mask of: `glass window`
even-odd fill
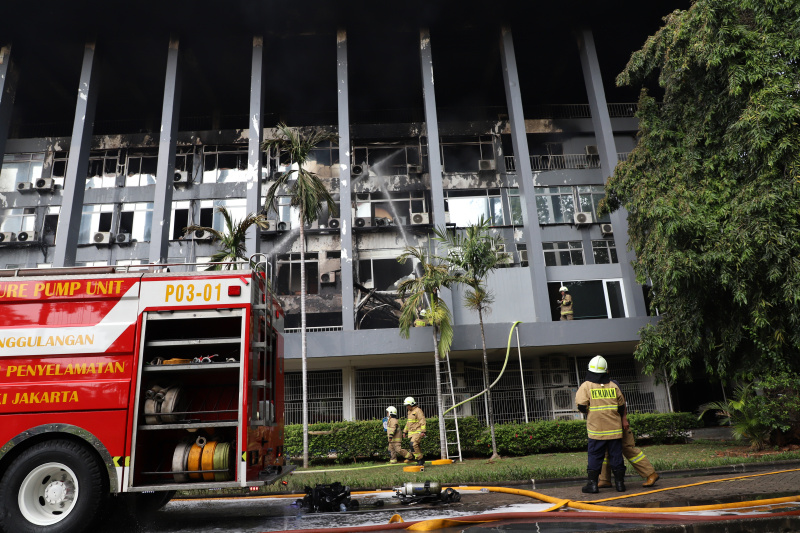
[[[545,266],[558,266],[583,265],[584,261],[582,245],[582,241],[569,241],[567,242],[546,242],[542,243],[544,254]]]
[[[35,226],[35,208],[15,208],[13,209],[6,209],[0,210],[0,232],[11,232],[18,236],[22,232],[29,232],[32,236]]]
[[[92,243],[94,234],[98,232],[110,232],[113,212],[114,208],[114,204],[92,204],[83,206],[78,239],[78,244],[85,244]]]
[[[19,183],[32,183],[37,179],[41,177],[44,158],[44,153],[24,153],[22,154],[6,154],[3,158],[2,168],[0,168],[0,191],[16,191]]]
[[[107,188],[116,186],[117,175],[124,171],[124,161],[120,163],[120,150],[109,150],[105,151],[97,151],[90,154],[87,178],[85,188]]]
[[[614,240],[593,240],[592,244],[594,260],[596,264],[604,264],[619,263]]]
[[[153,211],[153,202],[141,202],[139,203],[132,203],[122,204],[120,215],[119,233],[130,233],[131,239],[141,242],[150,240],[151,234]]]
[[[247,169],[247,161],[248,157],[247,146],[216,146],[208,145],[204,149],[203,183],[229,183],[246,181]]]
[[[200,204],[201,213],[200,214],[200,225],[211,227],[216,230],[223,233],[227,231],[222,214],[217,211],[217,207],[225,207],[233,221],[243,220],[246,216],[246,199],[241,198],[229,199],[203,200]]]
[[[625,309],[623,290],[621,280],[613,279],[609,280],[595,280],[548,282],[548,293],[550,301],[553,305],[552,310],[552,320],[560,320],[560,308],[556,302],[561,299],[558,290],[562,284],[568,288],[573,301],[574,320],[621,318],[627,316]]]
[[[610,216],[606,215],[602,217],[598,217],[597,210],[599,203],[605,196],[604,186],[600,185],[594,185],[590,186],[577,186],[580,209],[581,212],[592,212],[594,221],[597,222],[610,222]]]
[[[173,206],[170,218],[170,231],[171,239],[176,240],[182,238],[184,234],[184,229],[190,225],[190,211],[191,201],[179,201],[173,202]]]
[[[508,190],[510,210],[511,210],[511,224],[515,226],[522,226],[523,222],[520,193],[518,188],[510,188]]]
[[[156,183],[157,163],[158,158],[156,154],[151,155],[132,155],[128,157],[127,164],[127,170],[125,176],[125,187],[131,187],[153,185]]]
[[[564,186],[559,186],[555,187],[535,187],[538,218],[540,224],[555,224],[572,223],[575,210],[574,203],[573,191],[572,187]]]
[[[43,228],[43,234],[42,239],[45,244],[54,245],[55,241],[59,217],[60,211],[60,206],[48,206],[45,213]]]
[[[481,217],[490,221],[490,225],[497,226],[506,224],[499,189],[491,189],[489,190],[451,190],[447,191],[446,207],[450,215],[450,222],[457,227],[467,227],[478,223]]]

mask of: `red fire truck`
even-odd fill
[[[142,505],[165,504],[176,490],[253,487],[271,483],[292,471],[284,456],[282,309],[269,290],[270,281],[263,269],[174,273],[162,267],[136,272],[103,268],[0,270],[0,525],[6,532],[74,532],[89,528],[111,497]]]

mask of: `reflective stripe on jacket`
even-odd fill
[[[419,406],[414,406],[407,414],[407,419],[404,430],[407,434],[424,433],[426,430],[426,423],[425,416],[422,410]]]
[[[588,406],[587,423],[587,434],[590,439],[600,440],[622,439],[622,419],[618,407],[625,405],[625,399],[619,387],[613,382],[602,384],[585,381],[579,389],[576,395],[576,404]]]

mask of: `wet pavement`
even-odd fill
[[[388,492],[357,495],[361,508],[358,512],[309,514],[292,505],[296,498],[265,498],[261,497],[172,501],[147,524],[109,523],[97,533],[214,533],[221,532],[254,533],[300,529],[351,528],[362,525],[387,524],[392,514],[399,514],[406,522],[446,517],[455,518],[488,513],[526,513],[543,511],[552,505],[524,496],[461,490],[462,501],[445,505],[402,505]],[[740,465],[721,468],[663,473],[654,487],[645,489],[639,476],[626,477],[627,492],[619,493],[613,488],[606,488],[596,495],[581,493],[584,479],[540,480],[510,488],[530,490],[555,498],[594,503],[614,509],[624,507],[657,508],[728,503],[800,495],[800,461]],[[581,513],[557,511],[548,514],[548,518],[529,518],[523,522],[501,520],[485,524],[465,525],[438,530],[444,533],[482,533],[488,531],[534,531],[554,533],[572,531],[692,531],[700,533],[723,531],[800,531],[800,516],[776,516],[782,511],[800,511],[800,503],[785,503],[767,509],[694,512],[677,521],[615,514],[608,519],[587,511]],[[746,520],[740,518],[733,522],[693,522],[699,516],[731,514],[750,514]],[[602,501],[621,496],[625,498]]]

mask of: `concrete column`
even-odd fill
[[[66,173],[60,214],[56,237],[56,243],[53,261],[53,267],[73,266],[75,262],[79,229],[81,220],[92,135],[98,91],[97,82],[97,64],[94,42],[88,42],[85,46],[81,70],[76,108]]]
[[[0,168],[2,168],[3,158],[10,125],[18,78],[18,74],[11,61],[11,45],[10,44],[0,47]]]
[[[151,238],[149,252],[149,259],[151,263],[167,263],[170,235],[169,221],[172,210],[172,201],[174,186],[175,158],[181,94],[181,77],[179,61],[179,40],[174,36],[169,42],[159,145]]]
[[[342,323],[344,331],[353,331],[355,327],[354,304],[353,262],[354,258],[352,206],[351,171],[351,147],[349,113],[348,72],[347,47],[347,35],[345,30],[338,30],[337,35],[337,63],[338,111],[340,194],[340,210],[339,214],[340,224],[342,306]]]
[[[528,265],[533,290],[532,299],[534,311],[533,321],[538,322],[551,321],[550,304],[548,297],[546,273],[542,248],[541,230],[538,219],[534,188],[519,81],[512,36],[510,28],[502,28],[501,33],[501,57],[504,83],[516,172],[521,200],[523,223],[523,236],[528,252]]]
[[[441,228],[445,228],[445,213],[442,176],[443,172],[438,124],[438,116],[436,106],[430,30],[424,27],[420,32],[420,53],[423,88],[423,97],[428,149],[428,162],[431,185],[431,206],[432,223]],[[441,296],[448,308],[453,309],[453,298],[450,290],[442,289]],[[433,249],[436,254],[436,248],[441,248],[443,244],[437,244]],[[445,255],[439,251],[438,255]]]
[[[342,367],[343,410],[343,420],[348,421],[356,420],[355,391],[356,393],[355,382],[355,371],[353,367],[349,365]]]
[[[246,205],[248,214],[260,212],[262,208],[261,195],[261,180],[262,168],[261,145],[263,134],[263,126],[262,122],[264,94],[264,88],[262,80],[263,66],[263,36],[255,36],[253,40],[253,49],[251,67],[250,108],[248,151],[248,164],[246,190]],[[245,244],[248,256],[260,252],[260,228],[254,224],[247,231]]]
[[[582,67],[592,118],[592,122],[597,144],[602,172],[606,176],[611,176],[617,164],[617,154],[596,49],[591,30],[583,29],[576,33]],[[623,278],[624,293],[629,317],[646,316],[646,307],[642,290],[636,279],[632,264],[636,256],[628,250],[628,237],[627,212],[622,208],[611,214],[611,221],[614,231],[615,242]]]

